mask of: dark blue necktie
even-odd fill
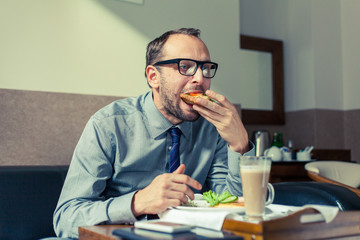
[[[180,165],[180,161],[179,148],[181,131],[177,128],[170,128],[169,131],[172,137],[172,144],[170,153],[169,164],[169,171],[170,173],[176,170]]]

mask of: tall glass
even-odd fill
[[[251,218],[257,218],[264,219],[265,215],[265,206],[272,203],[274,198],[274,189],[272,185],[268,182],[270,174],[271,166],[271,158],[264,156],[240,156],[240,172],[242,183],[243,194],[245,206],[245,211],[246,217]]]

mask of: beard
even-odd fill
[[[160,86],[159,90],[160,94],[160,98],[164,109],[166,113],[171,115],[182,121],[194,121],[198,119],[200,115],[197,111],[193,110],[187,113],[188,112],[183,111],[180,107],[179,101],[181,101],[179,95],[172,90],[167,84],[167,80],[162,78],[160,82]]]

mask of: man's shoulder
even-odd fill
[[[145,99],[145,94],[135,97],[129,97],[121,99],[116,100],[97,111],[92,117],[92,119],[97,120],[102,120],[106,118],[120,117],[124,116],[123,117],[131,115],[143,111],[143,107]]]

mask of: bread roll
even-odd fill
[[[207,99],[205,100],[209,100],[211,99],[207,96],[203,94],[199,93],[200,94],[191,94],[193,95],[187,94],[180,94],[180,98],[186,102],[187,103],[192,105],[195,104],[197,98],[201,97],[202,98]]]

